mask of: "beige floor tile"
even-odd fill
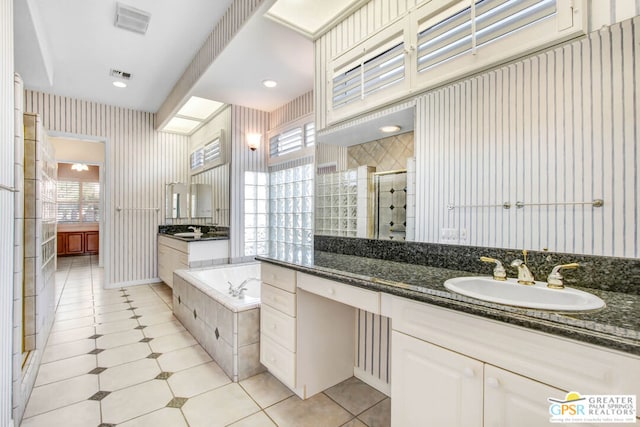
[[[107,368],[145,358],[152,352],[147,343],[134,343],[128,345],[117,347],[103,351],[97,355],[98,361],[98,366]]]
[[[86,374],[93,369],[97,367],[97,361],[95,355],[84,354],[84,355],[77,356],[48,363],[44,363],[40,365],[37,377],[35,382],[35,386],[43,385]]]
[[[102,314],[96,314],[95,317],[96,323],[101,324],[105,324],[113,322],[117,322],[125,320],[129,320],[135,314],[129,310],[123,310],[125,311],[120,311]]]
[[[188,422],[191,427],[206,427],[225,426],[246,417],[261,410],[236,382],[227,385],[200,395],[196,397],[189,399],[182,409]],[[212,402],[218,402],[213,406]]]
[[[95,340],[84,339],[55,345],[47,345],[43,354],[42,363],[47,363],[72,357],[86,354],[95,349]]]
[[[46,345],[53,345],[87,339],[96,333],[94,327],[84,327],[82,328],[78,328],[66,331],[55,332],[50,334]]]
[[[101,390],[110,391],[114,391],[152,380],[160,373],[159,365],[155,359],[151,359],[145,358],[113,367],[107,369],[99,375]]]
[[[59,313],[63,313],[71,311],[77,311],[87,309],[92,309],[93,307],[93,302],[91,301],[85,301],[87,302],[79,303],[68,304],[62,305],[58,305],[57,309],[55,310]]]
[[[110,394],[101,401],[102,413],[102,423],[109,423],[118,424],[165,407],[170,400],[174,397],[165,381],[152,380],[150,381],[117,391]]]
[[[183,348],[195,345],[197,342],[188,331],[185,330],[180,332],[155,338],[149,343],[150,346],[154,352],[166,353]]]
[[[121,304],[113,304],[104,306],[96,307],[94,308],[96,314],[102,314],[126,311],[132,315],[133,315],[133,311],[129,310],[131,308],[129,304],[125,304],[123,303]]]
[[[231,381],[218,365],[214,362],[211,362],[193,367],[173,374],[168,380],[170,386],[176,396],[185,397],[189,398],[197,395],[217,388],[230,383]]]
[[[281,402],[266,409],[266,413],[281,427],[297,427],[301,426],[310,427],[337,427],[342,425],[354,417],[351,414],[330,399],[325,394],[320,393],[306,400],[302,400],[295,395]]]
[[[94,311],[92,307],[86,308],[78,310],[74,310],[63,312],[56,312],[55,321],[61,321],[75,319],[94,315]]]
[[[293,392],[285,386],[278,380],[269,373],[265,372],[252,377],[240,382],[240,384],[259,405],[263,408],[265,408],[283,400],[293,395]]]
[[[230,427],[277,427],[275,423],[262,411],[241,420],[230,425]]]
[[[33,388],[24,416],[26,418],[70,405],[82,401],[86,400],[98,391],[98,379],[96,375],[85,375]]]
[[[158,338],[162,336],[173,334],[179,332],[185,331],[185,329],[180,322],[176,320],[172,320],[172,321],[164,323],[153,325],[148,326],[144,330],[144,334],[148,337]],[[141,320],[144,325],[144,314]]]
[[[385,399],[387,396],[355,377],[352,377],[324,391],[324,393],[354,415],[357,415],[370,408],[377,403]]]
[[[364,422],[367,426],[372,427],[390,427],[391,423],[391,401],[389,397],[374,406],[358,416],[358,418]]]
[[[66,320],[58,320],[54,321],[51,331],[53,333],[55,333],[78,328],[90,326],[94,326],[95,323],[93,315],[84,317]]]
[[[174,408],[163,408],[158,410],[118,425],[118,427],[188,427],[188,426],[180,409]]]
[[[139,324],[137,320],[128,318],[123,320],[101,324],[96,325],[96,333],[105,335],[114,333],[118,332],[122,332],[134,330]]]
[[[137,342],[144,338],[144,336],[141,330],[131,329],[133,330],[127,331],[108,334],[101,337],[96,340],[96,345],[98,348],[107,349],[116,347]]]
[[[139,321],[148,326],[164,323],[170,322],[177,321],[172,311],[167,311],[151,314],[146,314],[141,317]]]
[[[100,411],[100,404],[96,401],[84,401],[39,415],[24,419],[20,425],[22,427],[50,427],[54,426],[77,427],[98,426],[101,420]]]
[[[196,346],[189,347],[163,354],[157,359],[163,371],[176,372],[212,361],[211,357],[206,352],[200,345],[194,345]]]

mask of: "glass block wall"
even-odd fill
[[[268,173],[245,171],[245,256],[262,255],[267,255],[269,250],[268,239],[269,241],[269,184],[268,186],[269,177]]]
[[[315,221],[317,234],[326,235],[356,237],[358,222],[358,176],[357,169],[351,169],[346,171],[317,175],[316,182],[317,204]]]
[[[269,216],[269,256],[286,261],[300,263],[311,263],[313,259],[313,223],[314,175],[313,163],[271,172],[269,177],[270,184],[269,191],[270,195]]]

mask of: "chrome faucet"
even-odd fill
[[[554,289],[564,289],[563,277],[560,272],[561,269],[574,269],[580,267],[580,263],[569,263],[571,264],[558,265],[553,268],[547,279],[547,287]]]
[[[512,267],[518,267],[518,277],[517,282],[524,285],[533,285],[535,280],[533,275],[529,269],[526,264],[527,260],[527,251],[523,249],[522,254],[523,252],[524,261],[519,259],[514,260],[511,264]]]
[[[244,296],[243,293],[247,288],[246,285],[251,281],[261,281],[261,279],[257,278],[247,278],[237,286],[235,286],[229,281],[226,282],[229,284],[229,291],[228,289],[229,295],[230,293],[232,297],[237,297],[241,298]]]

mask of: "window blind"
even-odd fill
[[[207,164],[219,159],[221,155],[221,146],[220,139],[216,138],[211,142],[204,147],[203,158],[204,164]]]
[[[380,90],[400,82],[405,78],[404,56],[404,42],[401,42],[373,56],[350,69],[333,77],[332,107],[335,109],[365,98]]]
[[[100,183],[94,182],[58,181],[57,188],[57,222],[64,223],[99,222],[100,218],[99,208],[100,204]]]
[[[205,149],[201,148],[191,153],[190,160],[190,166],[191,170],[194,170],[199,168],[203,166],[204,164],[204,150]]]
[[[506,36],[513,34],[522,29],[543,20],[553,17],[556,13],[556,0],[481,0],[476,2],[474,8],[469,7],[429,27],[418,33],[417,63],[419,72],[423,72],[462,55],[472,52],[474,46],[478,48]]]
[[[309,147],[315,145],[315,124],[311,122],[304,125],[293,128],[272,137],[269,142],[270,157],[277,157],[292,153],[305,147]]]

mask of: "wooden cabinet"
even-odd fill
[[[92,231],[94,232],[85,232],[84,236],[84,240],[85,252],[95,254],[99,252],[99,232]]]
[[[70,232],[57,232],[57,255],[74,255],[95,254],[99,253],[99,231],[72,231]]]

